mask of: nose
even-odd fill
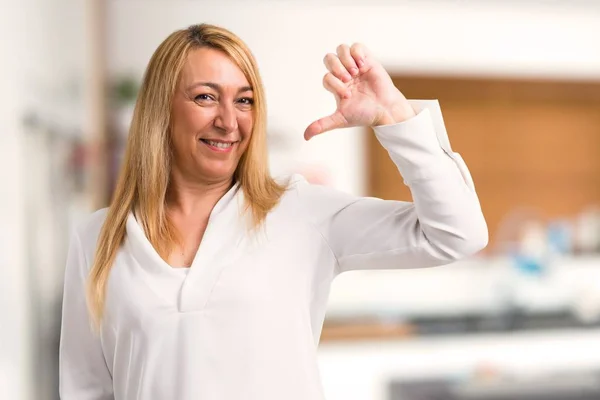
[[[214,125],[225,133],[230,133],[235,131],[238,127],[237,118],[234,106],[230,104],[219,104],[219,110],[215,119]]]

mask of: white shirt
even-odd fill
[[[213,210],[202,243],[187,274],[173,268],[160,258],[131,214],[126,225],[126,238],[109,276],[104,323],[99,337],[91,334],[84,297],[85,284],[106,210],[98,211],[76,229],[72,238],[66,269],[60,354],[60,392],[62,400],[315,400],[324,398],[318,370],[317,349],[332,280],[343,271],[364,269],[416,268],[443,265],[472,254],[487,246],[487,228],[469,172],[459,155],[450,149],[437,101],[412,101],[418,115],[402,123],[374,128],[377,138],[388,151],[412,193],[414,203],[356,197],[322,186],[308,184],[301,176],[294,176],[279,205],[268,215],[264,229],[253,236],[248,233],[246,220],[239,216],[244,194],[235,186],[221,198]]]

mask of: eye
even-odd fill
[[[195,95],[194,100],[197,102],[203,101],[214,100],[214,98],[212,95],[208,94],[200,94],[196,96]]]
[[[254,104],[254,99],[249,97],[245,97],[240,99],[239,98],[238,102],[244,105],[245,105],[249,106]]]

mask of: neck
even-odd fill
[[[171,212],[176,212],[187,216],[209,214],[219,200],[231,187],[233,183],[232,178],[208,183],[186,180],[174,173],[170,183],[167,199],[167,205]]]

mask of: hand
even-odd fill
[[[389,75],[382,66],[371,54],[365,46],[355,43],[350,47],[344,44],[337,47],[337,55],[330,53],[325,56],[324,62],[329,72],[324,76],[323,84],[326,89],[335,95],[337,110],[332,114],[310,124],[305,131],[304,136],[306,140],[330,130],[355,126],[373,126],[384,125],[402,122],[414,116],[414,111],[404,96],[394,85]]]

